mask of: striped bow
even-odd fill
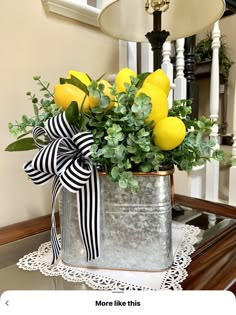
[[[24,170],[35,184],[39,185],[46,184],[50,178],[54,177],[52,190],[51,239],[53,255],[53,259],[52,263],[55,263],[60,253],[60,245],[57,237],[55,217],[55,205],[56,197],[63,186],[71,192],[78,193],[78,208],[79,222],[81,234],[87,255],[87,260],[96,259],[99,255],[99,212],[100,208],[99,191],[99,180],[96,168],[89,159],[91,154],[90,149],[92,144],[94,143],[92,134],[88,132],[81,132],[76,128],[70,125],[67,120],[64,112],[46,121],[45,128],[37,127],[33,128],[33,137],[40,150],[32,160],[26,163],[23,167]],[[41,136],[46,136],[49,140],[49,144],[43,146],[38,139]]]

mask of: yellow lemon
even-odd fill
[[[158,146],[163,150],[171,150],[175,148],[181,144],[185,137],[186,133],[186,129],[184,124],[182,120],[177,117],[166,117],[158,122],[154,128],[153,131],[153,138],[154,144]]]
[[[145,83],[149,83],[159,87],[164,91],[167,96],[168,96],[170,89],[170,81],[168,77],[164,72],[162,69],[159,69],[149,75],[147,77],[144,81],[144,85]]]
[[[124,83],[128,83],[130,86],[131,82],[130,76],[131,76],[135,78],[137,77],[137,75],[132,69],[128,68],[123,68],[117,73],[115,81],[117,92],[125,92],[126,90]]]
[[[71,78],[71,74],[72,75],[77,78],[84,84],[87,86],[90,84],[90,80],[88,76],[85,73],[73,70],[70,70],[67,75],[67,78]]]
[[[111,89],[111,85],[108,81],[104,80],[101,80],[97,82],[98,86],[99,84],[103,84],[105,86],[103,92],[105,95],[109,97],[111,101],[107,108],[105,109],[110,109],[114,106],[114,102],[111,102],[114,100],[114,96],[110,94]],[[94,107],[98,106],[99,99],[90,95],[89,96],[89,103],[91,108]]]
[[[55,85],[54,88],[54,98],[56,105],[64,110],[70,105],[72,101],[76,101],[78,103],[78,107],[81,108],[84,98],[85,98],[84,104],[83,106],[84,110],[89,109],[89,102],[88,98],[84,92],[77,87],[71,84],[63,84],[61,85]]]
[[[151,102],[152,108],[150,113],[146,121],[154,121],[154,127],[158,121],[168,116],[168,100],[166,95],[162,89],[157,86],[152,85],[152,84],[147,83],[141,87],[138,91],[136,95],[137,96],[141,93],[145,94],[151,98]]]

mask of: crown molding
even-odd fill
[[[97,19],[98,15],[100,12],[100,10],[89,5],[85,4],[78,3],[78,0],[41,0],[44,6],[47,11],[61,15],[81,22],[97,27],[99,27]]]

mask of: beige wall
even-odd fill
[[[5,147],[14,140],[8,131],[7,124],[21,118],[21,114],[31,114],[31,104],[26,95],[27,91],[37,92],[37,87],[32,79],[34,75],[40,74],[43,79],[54,84],[58,82],[58,78],[66,76],[67,70],[74,69],[88,73],[93,78],[97,78],[106,71],[107,74],[118,72],[118,43],[103,34],[96,28],[50,13],[45,12],[40,0],[35,1],[29,0],[19,1],[5,1],[1,2],[0,19],[1,23],[0,34],[1,45],[0,56],[0,100],[2,113],[0,117],[0,196],[1,200],[0,217],[0,227],[50,213],[50,185],[42,187],[35,186],[27,177],[22,170],[23,163],[31,159],[35,152],[12,153],[4,152]]]

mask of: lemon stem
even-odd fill
[[[81,107],[82,112],[83,111],[84,103],[87,96],[87,94],[85,94],[85,95],[82,102]]]

